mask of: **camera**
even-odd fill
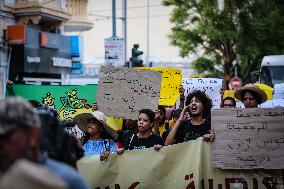
[[[68,120],[69,121],[62,121],[58,120],[57,115],[58,115],[56,111],[47,107],[41,107],[37,109],[41,122],[41,127],[40,148],[42,153],[47,154],[51,158],[59,161],[64,162],[76,168],[76,161],[82,157],[83,157],[84,151],[81,145],[79,140],[75,137],[65,132],[65,128],[69,127],[73,127],[75,126],[73,122]]]

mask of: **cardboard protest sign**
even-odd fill
[[[158,106],[160,95],[161,81],[162,77],[162,73],[153,71],[124,68],[106,67],[102,67],[101,72],[101,76],[99,82],[99,88],[97,96],[97,101],[99,109],[107,115],[115,117],[121,117],[127,119],[137,119],[139,110],[147,108],[149,109],[156,110]]]
[[[274,87],[274,92],[273,99],[284,99],[284,83],[280,83],[282,84],[275,84]]]
[[[264,109],[258,108],[245,108],[243,109],[213,109],[211,113],[212,113],[211,121],[212,127],[215,132],[216,136],[215,142],[213,144],[213,166],[218,168],[227,169],[252,169],[256,168],[273,169],[283,169],[284,167],[283,161],[284,151],[284,129],[283,125],[284,119],[284,108],[268,108]]]
[[[187,95],[195,90],[200,90],[205,92],[212,101],[213,105],[213,107],[220,107],[221,99],[220,90],[222,86],[222,79],[212,78],[183,78],[183,79],[182,83],[185,90],[185,96],[187,96]]]
[[[180,96],[179,91],[180,86],[182,83],[182,78],[181,71],[180,69],[168,68],[148,68],[144,67],[142,68],[137,68],[140,69],[151,70],[161,72],[162,74],[162,78],[160,96],[159,105],[171,106],[175,104],[179,97]]]
[[[66,86],[34,85],[28,85],[18,84],[7,87],[7,96],[13,95],[22,97],[28,100],[35,100],[39,102],[44,105],[48,106],[56,110],[57,110],[60,119],[64,120],[65,119],[73,119],[77,114],[84,113],[88,113],[92,112],[92,106],[96,101],[96,96],[98,85],[80,85]]]
[[[224,170],[211,167],[211,144],[203,142],[201,137],[196,140],[180,144],[165,146],[158,153],[152,148],[148,149],[125,151],[121,156],[116,153],[111,153],[105,163],[102,163],[99,156],[86,156],[78,161],[78,168],[80,173],[91,186],[91,188],[96,189],[114,188],[119,189],[196,189],[278,189],[283,188],[283,182],[284,172],[280,170]]]

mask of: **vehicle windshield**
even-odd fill
[[[284,66],[263,66],[261,70],[260,78],[260,82],[270,86],[273,86],[275,84],[284,83]]]

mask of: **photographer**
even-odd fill
[[[47,127],[44,121],[41,123],[38,114],[34,109],[30,103],[26,101],[19,98],[9,97],[5,100],[0,101],[0,146],[1,150],[0,157],[0,173],[4,174],[17,160],[23,158],[43,166],[44,167],[66,182],[69,189],[85,189],[89,188],[88,184],[84,180],[76,171],[76,170],[66,164],[60,162],[49,158],[41,153],[39,143],[41,130],[42,131],[43,134],[47,130],[41,129],[41,124],[44,127],[42,128]],[[49,128],[51,133],[52,128]],[[46,142],[48,139],[44,138]],[[51,120],[52,123],[55,120]]]
[[[69,127],[74,127],[75,125],[70,121],[59,121],[57,118],[57,112],[47,107],[38,108],[38,112],[41,119],[42,125],[42,129],[40,141],[40,148],[42,152],[47,154],[51,158],[68,164],[77,169],[76,163],[82,156],[83,158],[84,151],[82,147],[81,142],[74,136],[70,135],[66,132],[65,132],[64,128]]]

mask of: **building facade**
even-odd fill
[[[33,80],[42,85],[40,81],[48,83],[57,82],[61,84],[64,77],[71,73],[72,64],[71,45],[70,39],[65,34],[72,32],[80,32],[92,29],[93,23],[89,22],[87,16],[87,0],[1,0],[0,3],[0,49],[1,57],[0,61],[1,91],[1,98],[3,98],[5,93],[5,86],[8,78],[18,82],[22,82],[33,83]]]

